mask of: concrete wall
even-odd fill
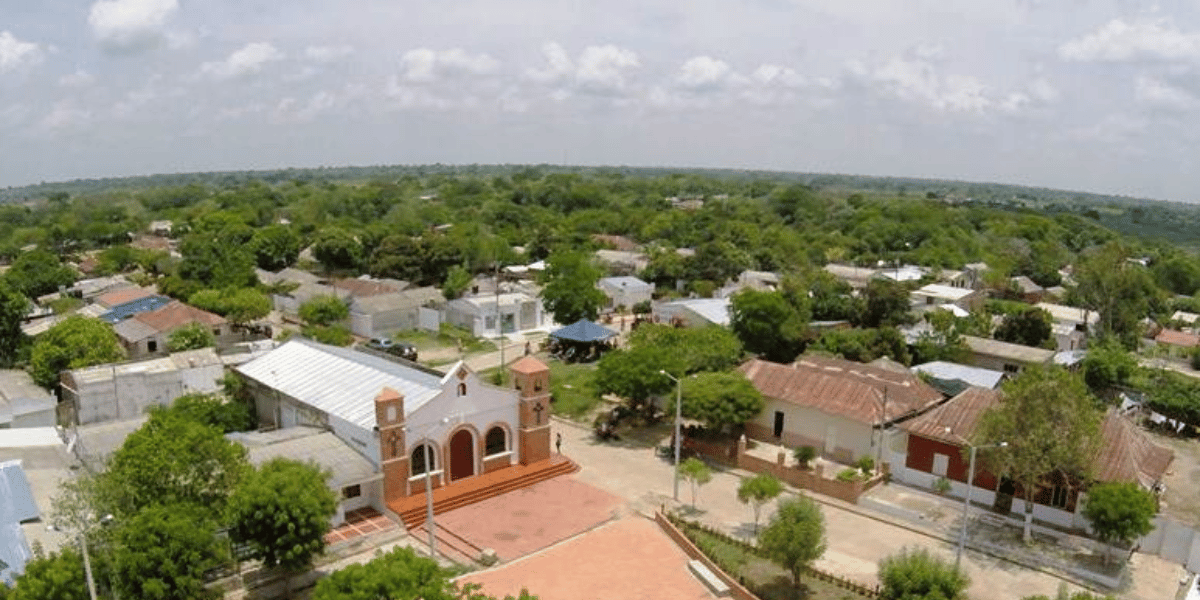
[[[178,397],[191,393],[210,393],[221,389],[218,382],[224,375],[223,365],[214,364],[164,372],[129,372],[129,365],[112,369],[115,377],[97,381],[87,381],[70,386],[64,386],[64,399],[73,402],[78,424],[85,424],[127,419],[142,416],[151,405],[167,406]]]
[[[873,428],[865,424],[790,403],[768,398],[764,410],[745,425],[748,437],[774,443],[781,443],[790,448],[813,446],[821,455],[846,463],[852,463],[858,458],[865,455],[874,457],[876,453],[873,444]],[[784,413],[783,437],[775,439],[773,430],[776,410]]]

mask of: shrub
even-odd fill
[[[836,477],[838,481],[847,482],[853,482],[860,479],[860,474],[858,470],[853,468],[846,468],[838,472]]]
[[[966,574],[942,559],[931,554],[926,549],[914,548],[905,548],[898,554],[884,558],[879,565],[879,577],[882,585],[881,597],[887,600],[904,600],[924,598],[944,600],[966,600],[965,591],[971,582]]]
[[[808,469],[812,460],[816,458],[817,453],[814,447],[810,446],[802,446],[794,450],[794,456],[801,468]]]
[[[951,489],[951,485],[948,479],[942,477],[934,482],[933,488],[937,493],[942,494],[948,493]]]
[[[874,459],[869,456],[863,456],[856,462],[856,466],[861,470],[862,474],[868,476],[873,472],[875,465]]]

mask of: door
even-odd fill
[[[450,442],[450,480],[452,481],[463,478],[475,475],[474,467],[475,463],[473,437],[469,431],[464,429],[455,433]]]
[[[781,411],[775,411],[774,416],[774,424],[773,433],[774,437],[779,438],[781,437],[784,429],[784,413]]]
[[[1011,512],[1016,490],[1015,484],[1011,479],[1003,478],[997,490],[993,507],[996,512],[1006,515]]]

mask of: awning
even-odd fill
[[[562,340],[587,343],[607,340],[618,335],[618,333],[586,319],[582,319],[550,334],[550,337]]]

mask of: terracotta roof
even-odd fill
[[[941,394],[910,373],[899,373],[850,361],[811,356],[804,356],[791,366],[755,359],[743,364],[739,369],[764,396],[812,408],[830,414],[834,414],[874,426],[886,422],[892,422],[927,409],[942,400]],[[881,412],[886,399],[886,415],[881,418]]]
[[[173,302],[155,311],[140,313],[132,318],[160,332],[168,332],[194,322],[198,322],[208,326],[222,325],[227,321],[222,317],[177,301]]]
[[[152,289],[137,287],[127,287],[100,295],[96,298],[95,302],[107,308],[111,308],[127,302],[156,295]]]
[[[510,365],[510,370],[517,373],[527,374],[548,371],[549,367],[539,360],[531,356],[525,356]]]
[[[1155,336],[1155,341],[1160,344],[1189,348],[1200,345],[1200,336],[1194,334],[1168,329],[1164,329]]]
[[[1102,425],[1101,433],[1102,441],[1100,450],[1092,465],[1095,479],[1107,482],[1137,482],[1148,489],[1159,482],[1174,458],[1173,451],[1157,445],[1128,418],[1121,415],[1115,410],[1110,410]]]
[[[956,445],[961,445],[972,437],[974,431],[982,415],[1001,398],[1000,391],[978,387],[969,387],[945,403],[899,426],[912,434]]]

